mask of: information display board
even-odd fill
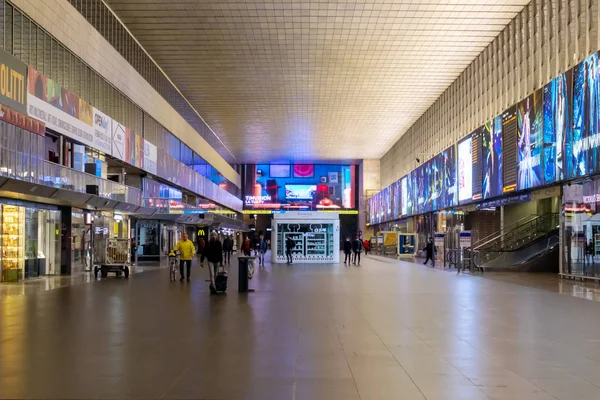
[[[483,170],[483,185],[482,183],[483,198],[487,199],[498,196],[502,194],[502,117],[498,116],[485,124],[483,133],[482,142]]]
[[[502,172],[503,180],[503,193],[513,192],[516,188],[517,182],[517,109],[515,104],[502,113],[502,131],[503,153],[503,168]]]
[[[472,200],[480,200],[482,197],[482,187],[483,179],[482,172],[483,168],[482,155],[482,139],[484,130],[484,126],[481,126],[473,132],[471,136],[472,138]]]
[[[458,142],[458,200],[460,205],[472,201],[473,192],[472,189],[473,178],[472,169],[473,160],[472,153],[472,139],[470,135]]]

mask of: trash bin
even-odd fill
[[[242,293],[243,292],[253,292],[254,290],[248,288],[248,267],[250,260],[255,260],[257,257],[247,256],[238,256],[238,292]]]

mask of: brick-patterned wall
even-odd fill
[[[202,157],[234,184],[241,186],[241,177],[168,103],[85,19],[80,13],[65,0],[11,0],[11,2],[101,75]]]

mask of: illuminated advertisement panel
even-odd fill
[[[482,140],[483,172],[483,198],[486,199],[498,196],[502,194],[502,117],[498,116],[484,125],[484,130]]]
[[[598,170],[600,138],[598,134],[598,104],[599,100],[598,81],[598,54],[594,53],[573,69],[573,127],[572,136],[567,132],[566,148],[567,164],[567,177],[571,178],[589,174]]]
[[[472,151],[472,139],[470,135],[462,140],[458,143],[458,197],[459,203],[466,203],[471,201],[473,193],[472,190],[472,168],[473,164]]]
[[[414,188],[416,187],[415,181],[416,171],[414,170],[409,172],[406,178],[407,180],[406,205],[407,211],[407,215],[414,215],[416,212],[416,201],[415,192]]]
[[[259,209],[314,210],[355,209],[355,195],[356,165],[274,165],[265,164],[255,165],[247,164],[244,171],[244,205],[246,209]]]
[[[502,113],[502,119],[503,165],[502,173],[503,185],[503,193],[511,192],[515,190],[517,185],[517,108],[515,104]]]
[[[520,190],[532,188],[543,184],[542,163],[543,133],[543,90],[539,90],[518,103],[517,110],[517,188]]]
[[[442,190],[440,200],[440,209],[448,207],[452,207],[458,205],[457,196],[457,179],[456,156],[456,147],[453,145],[441,153],[439,157],[441,162]]]
[[[392,218],[395,220],[401,217],[402,198],[402,194],[401,181],[399,180],[392,185],[393,198],[392,205]]]
[[[565,140],[572,137],[571,108],[572,76],[572,70],[560,75],[549,83],[544,88],[544,147],[543,151],[544,177],[545,184],[562,180],[566,177],[565,170]]]
[[[408,180],[407,176],[406,176],[401,179],[401,194],[402,202],[401,213],[403,217],[411,214],[408,211]]]

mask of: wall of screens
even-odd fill
[[[538,90],[472,132],[457,143],[421,165],[369,200],[369,204],[390,211],[369,214],[371,224],[378,223],[467,204],[476,201],[498,197],[514,191],[522,191],[600,172],[600,62],[598,53],[594,53],[571,70],[560,75]]]

